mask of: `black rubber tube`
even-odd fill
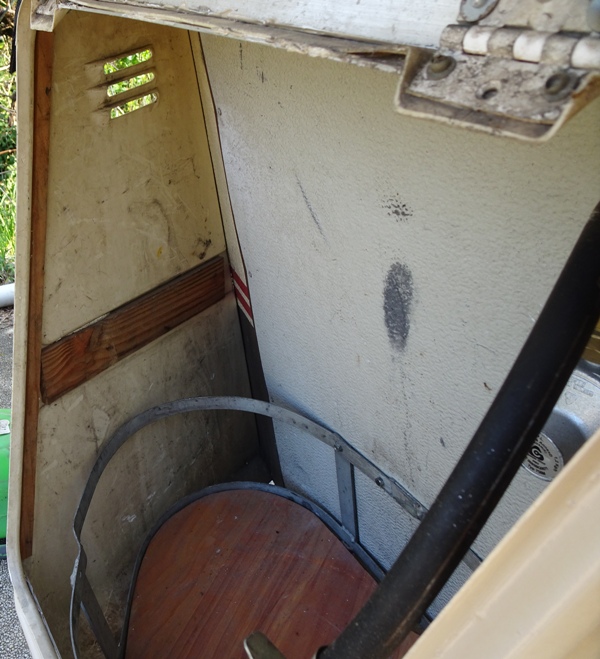
[[[482,528],[510,483],[545,422],[568,380],[600,315],[600,203],[585,227],[525,344],[488,412],[436,500],[405,548],[371,598],[333,644],[319,652],[319,659],[386,659],[407,635],[440,591]]]

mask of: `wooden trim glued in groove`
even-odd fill
[[[226,260],[220,255],[175,278],[115,310],[89,325],[43,348],[41,362],[41,384],[42,400],[49,404],[64,394],[94,377],[112,365],[216,303],[224,297]]]
[[[23,463],[20,535],[21,558],[24,559],[32,555],[34,514],[38,423],[40,400],[40,375],[46,234],[50,130],[52,73],[54,49],[54,38],[52,33],[38,32],[36,36],[34,60],[34,97],[31,218],[28,318]]]

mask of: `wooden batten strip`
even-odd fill
[[[32,555],[34,516],[38,423],[40,400],[40,364],[42,344],[42,321],[45,259],[50,135],[51,97],[54,42],[52,33],[38,32],[36,36],[34,60],[34,99],[33,124],[32,181],[29,286],[27,341],[27,359],[25,377],[25,401],[20,536],[21,558],[24,559]]]
[[[90,325],[43,348],[41,364],[41,382],[42,398],[45,403],[50,403],[69,391],[89,380],[111,366],[219,301],[225,294],[225,273],[226,263],[223,256],[218,256],[164,284],[115,310]]]

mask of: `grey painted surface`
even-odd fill
[[[0,656],[4,659],[19,659],[31,657],[24,638],[14,606],[13,591],[8,571],[6,559],[1,559],[0,564]],[[11,403],[13,326],[12,325],[12,309],[0,309],[0,408],[10,408]]]

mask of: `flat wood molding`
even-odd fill
[[[54,37],[52,33],[38,32],[35,40],[32,180],[29,286],[25,399],[20,536],[21,558],[24,559],[32,555],[34,516],[38,424],[40,401],[40,366],[42,343],[42,324],[46,238],[51,106],[52,77],[54,50]]]
[[[223,298],[226,292],[225,279],[226,260],[223,255],[219,255],[116,309],[89,325],[43,348],[41,360],[41,390],[43,403],[51,403],[64,394],[94,377],[109,367],[203,311]]]

